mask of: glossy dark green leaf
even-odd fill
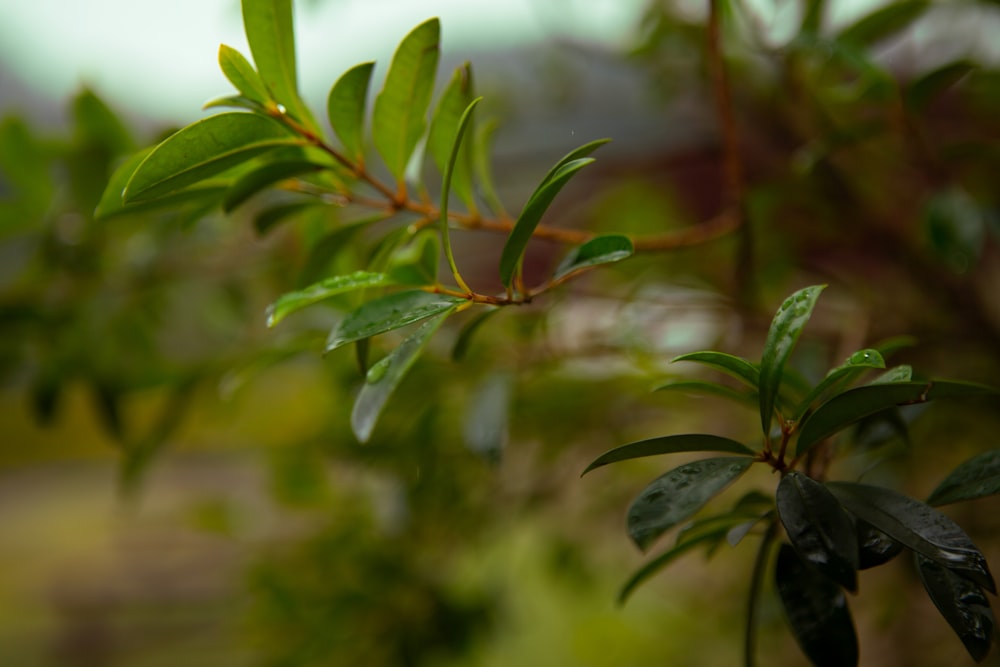
[[[776,492],[776,503],[779,517],[793,546],[802,559],[851,592],[857,591],[858,546],[855,527],[851,519],[834,496],[820,483],[797,471],[792,471],[785,475],[779,483]]]
[[[425,322],[386,357],[369,368],[366,375],[366,381],[355,402],[351,417],[352,430],[360,442],[367,442],[386,403],[421,353],[432,335],[457,306],[454,302],[451,306],[437,312],[435,317]]]
[[[693,515],[715,496],[746,471],[754,461],[750,456],[704,459],[679,466],[653,481],[632,502],[627,513],[627,526],[629,534],[638,547],[644,551],[662,534]]]
[[[815,402],[833,390],[845,384],[867,370],[875,368],[885,368],[885,362],[881,354],[876,349],[865,349],[854,353],[838,367],[831,370],[821,382],[815,386],[801,403],[794,420],[798,421]]]
[[[867,14],[852,24],[842,29],[837,37],[838,41],[859,46],[870,46],[879,41],[899,34],[908,28],[925,13],[931,3],[927,0],[903,0],[889,4]]]
[[[325,350],[329,352],[349,343],[393,330],[448,311],[466,300],[459,298],[434,294],[420,290],[414,290],[393,293],[366,303],[346,317],[331,333],[327,340]]]
[[[1000,493],[1000,449],[995,449],[978,455],[962,463],[946,477],[932,493],[927,500],[928,504],[938,506],[963,501],[972,500]]]
[[[265,106],[271,98],[270,93],[260,76],[249,61],[237,50],[222,43],[219,49],[218,57],[220,68],[226,77],[240,93],[244,97]]]
[[[951,519],[928,505],[886,488],[856,483],[830,482],[826,486],[848,511],[912,550],[943,565],[995,593],[996,587],[984,556],[961,528]]]
[[[976,62],[960,60],[948,63],[923,74],[908,84],[904,90],[904,98],[908,107],[913,111],[923,111],[933,99],[946,90],[956,84],[977,68]]]
[[[935,380],[927,382],[899,382],[871,384],[850,389],[833,397],[819,407],[803,421],[800,427],[796,455],[801,455],[814,445],[864,417],[875,414],[894,406],[921,403],[934,399],[996,394],[998,390],[988,386],[954,381]]]
[[[473,338],[475,334],[483,325],[488,320],[498,313],[502,309],[495,307],[486,307],[480,311],[477,315],[469,320],[461,329],[453,347],[451,357],[453,361],[461,361],[466,357]]]
[[[407,165],[413,152],[424,133],[426,125],[426,115],[432,92],[439,55],[439,41],[440,27],[438,19],[433,18],[414,28],[401,42],[394,55],[382,90],[376,98],[373,113],[373,137],[375,145],[392,175],[399,181],[403,180]]]
[[[367,288],[383,286],[393,284],[392,278],[384,274],[364,271],[358,271],[351,274],[328,278],[313,284],[303,289],[283,294],[272,304],[267,309],[267,327],[273,327],[289,315],[311,305],[344,293]]]
[[[971,657],[977,662],[984,660],[992,647],[995,623],[989,601],[980,586],[955,574],[940,564],[917,554],[915,557],[919,574],[925,589],[939,611],[961,640]]]
[[[474,99],[471,66],[467,63],[457,69],[447,87],[442,94],[432,118],[427,141],[427,149],[442,175],[447,170],[453,149],[457,130],[462,116]],[[473,194],[473,141],[463,143],[454,160],[452,168],[451,189],[471,212],[477,210]]]
[[[725,398],[748,405],[757,405],[757,395],[755,391],[740,391],[727,386],[711,382],[692,380],[675,380],[656,386],[653,391],[666,391],[713,395]]]
[[[303,160],[283,160],[268,163],[243,175],[234,182],[227,192],[222,204],[224,212],[230,212],[254,195],[275,184],[288,179],[322,170],[325,166]]]
[[[741,381],[756,392],[759,386],[760,378],[759,368],[748,360],[725,353],[712,351],[699,351],[681,355],[674,358],[671,363],[682,361],[692,361],[709,366],[725,373]]]
[[[857,664],[859,659],[857,638],[845,595],[837,583],[803,561],[791,546],[783,543],[779,549],[776,565],[775,583],[793,634],[803,652],[816,667],[850,667]]]
[[[811,286],[798,291],[789,296],[779,308],[771,323],[763,350],[760,368],[760,380],[759,385],[761,422],[764,434],[770,433],[772,418],[781,383],[784,366],[812,312],[823,286]]]
[[[859,551],[859,560],[858,569],[863,570],[882,565],[896,557],[903,550],[903,545],[865,521],[860,519],[856,519],[856,528]]]
[[[363,162],[364,154],[364,130],[367,98],[374,62],[366,62],[353,67],[346,72],[335,82],[328,95],[327,104],[328,117],[334,131],[342,143],[348,157],[357,162]]]
[[[388,275],[398,284],[415,286],[432,285],[436,283],[440,248],[440,244],[437,235],[429,231],[420,234],[409,244],[397,250],[391,257],[387,271]]]
[[[279,122],[255,114],[231,112],[206,118],[186,127],[169,137],[153,149],[137,167],[124,189],[123,199],[126,203],[156,198],[176,191],[225,171],[266,151],[282,146],[302,145],[302,141],[289,133]]]
[[[686,434],[657,437],[623,445],[606,452],[593,461],[583,472],[581,476],[595,469],[615,462],[664,454],[688,452],[711,451],[751,455],[755,453],[743,444],[729,438],[708,434]]]
[[[628,237],[621,235],[605,235],[597,237],[570,251],[557,268],[552,279],[558,280],[576,272],[600,265],[617,262],[630,257],[634,252],[633,242]]]

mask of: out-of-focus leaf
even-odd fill
[[[253,196],[275,183],[306,174],[322,170],[325,166],[302,160],[284,160],[282,161],[270,162],[256,169],[245,174],[235,181],[227,192],[222,204],[224,212],[230,212]]]
[[[801,649],[816,667],[850,667],[857,664],[859,659],[856,633],[844,593],[834,581],[803,561],[792,547],[783,543],[779,549],[776,565],[775,581],[790,627]]]
[[[739,380],[754,390],[758,390],[760,378],[759,368],[748,360],[725,353],[712,351],[699,351],[681,355],[674,358],[671,363],[682,361],[692,361],[713,367]]]
[[[988,654],[992,645],[995,622],[988,598],[979,586],[965,578],[958,576],[937,562],[916,554],[917,569],[925,589],[939,611],[961,640],[971,657],[977,662],[981,662]]]
[[[85,89],[73,99],[74,132],[76,141],[85,144],[101,146],[109,152],[109,157],[129,153],[135,150],[135,144],[130,133],[120,119],[105,102],[90,90]]]
[[[951,519],[928,505],[886,488],[856,483],[830,482],[826,486],[848,511],[912,550],[943,565],[992,592],[996,593],[996,587],[984,556],[961,528]]]
[[[150,150],[143,150],[131,156],[114,170],[94,211],[94,220],[105,220],[117,216],[144,213],[152,211],[178,209],[186,204],[213,206],[221,202],[230,185],[228,181],[221,182],[215,179],[209,179],[187,188],[156,198],[127,204],[123,202],[122,195],[124,189],[135,170],[148,154]]]
[[[352,430],[360,442],[367,442],[386,403],[415,361],[432,335],[457,306],[455,302],[449,307],[438,311],[435,317],[424,323],[387,356],[368,369],[365,382],[355,402],[351,417]]]
[[[393,284],[392,280],[386,274],[363,271],[358,271],[351,274],[328,278],[311,285],[303,289],[283,294],[272,304],[267,309],[267,326],[273,327],[290,314],[316,303],[350,291]]]
[[[436,283],[439,257],[440,245],[437,235],[429,231],[420,234],[408,245],[396,251],[391,257],[387,273],[398,284],[415,286],[432,285]]]
[[[241,94],[241,96],[265,106],[270,99],[271,95],[259,74],[245,57],[237,50],[222,43],[219,49],[218,57],[220,68],[226,77]]]
[[[478,386],[472,396],[463,421],[463,438],[467,447],[491,463],[498,463],[508,440],[508,425],[510,406],[510,379],[502,374],[493,374]]]
[[[954,187],[938,193],[929,200],[925,206],[923,215],[924,229],[928,246],[938,259],[956,273],[964,273],[976,265],[981,255],[987,232],[987,223],[985,213],[972,197],[962,189]]]
[[[859,570],[868,569],[881,565],[893,559],[902,551],[903,545],[865,521],[861,519],[856,519],[856,528],[859,551]]]
[[[440,27],[438,18],[433,18],[414,28],[401,42],[394,55],[382,90],[376,98],[373,113],[373,137],[375,145],[390,172],[398,181],[402,181],[410,158],[424,132],[426,125],[426,115],[433,87],[439,55],[439,41]]]
[[[202,108],[206,110],[214,108],[223,108],[225,107],[243,109],[259,113],[266,113],[266,108],[258,102],[242,95],[236,95],[234,96],[224,96],[212,99],[205,103]]]
[[[893,406],[920,403],[939,398],[965,397],[998,393],[997,389],[979,384],[939,380],[926,382],[902,382],[871,384],[850,389],[833,397],[819,407],[801,423],[796,453],[798,457],[814,445],[864,417],[878,413]]]
[[[374,62],[366,62],[349,69],[335,83],[329,93],[327,103],[328,116],[332,127],[343,145],[348,157],[358,163],[364,162],[364,124],[367,98]]]
[[[329,352],[346,344],[399,328],[450,310],[466,300],[460,298],[434,294],[420,290],[414,290],[393,293],[366,303],[346,317],[331,333],[327,340],[325,350]]]
[[[298,214],[324,204],[313,201],[305,202],[291,202],[270,207],[265,209],[255,216],[253,224],[255,230],[258,235],[263,236],[279,224]]]
[[[710,500],[746,471],[754,461],[750,456],[720,457],[700,460],[677,467],[658,478],[643,490],[632,502],[627,512],[627,525],[629,534],[638,547],[644,551],[662,534],[694,514]]]
[[[623,445],[606,452],[593,461],[583,472],[581,476],[595,469],[615,462],[658,455],[687,452],[710,451],[752,455],[754,451],[735,440],[710,434],[685,434],[652,438]]]
[[[850,25],[841,30],[837,38],[841,42],[862,46],[870,46],[882,40],[902,32],[908,28],[925,13],[930,5],[929,0],[900,0],[869,13]]]
[[[169,137],[153,149],[138,166],[124,189],[123,200],[127,203],[156,198],[176,191],[220,173],[266,151],[282,146],[302,145],[303,141],[293,135],[279,122],[255,114],[232,112],[206,118],[186,127]]]
[[[444,174],[448,165],[460,120],[473,99],[473,83],[471,66],[467,63],[457,69],[439,101],[431,122],[427,143],[427,149],[440,172]],[[475,211],[476,207],[473,192],[473,141],[463,143],[455,158],[452,170],[451,188],[470,211]]]
[[[902,382],[909,382],[912,378],[912,367],[904,364],[890,369],[873,380],[869,384],[873,385],[899,383]]]
[[[957,502],[976,499],[1000,493],[1000,449],[995,449],[978,455],[962,463],[945,478],[931,494],[927,501],[931,505],[939,506]]]
[[[908,84],[903,92],[905,101],[910,109],[917,112],[922,111],[940,93],[953,86],[977,68],[976,63],[966,60],[958,60],[947,64],[923,74]]]
[[[558,280],[573,273],[592,267],[620,261],[634,254],[634,247],[631,240],[627,237],[622,235],[605,235],[594,238],[580,246],[572,249],[559,265],[554,274],[553,279]]]
[[[713,395],[729,399],[737,402],[757,406],[757,395],[755,391],[740,391],[727,386],[715,383],[695,380],[675,380],[656,386],[653,391],[676,391],[688,393],[700,393]]]
[[[772,321],[764,346],[760,368],[760,408],[762,428],[765,434],[770,433],[771,423],[775,405],[779,392],[784,366],[812,312],[823,286],[810,286],[792,294],[781,305]]]
[[[869,369],[876,368],[885,368],[885,363],[881,354],[876,349],[865,349],[854,353],[841,365],[830,371],[824,379],[814,387],[801,403],[794,421],[799,421],[812,404],[832,390],[848,382],[855,377]]]
[[[835,497],[820,483],[797,471],[792,471],[785,475],[779,483],[776,492],[777,511],[791,543],[801,558],[844,587],[852,592],[857,590],[858,546],[854,524]]]
[[[500,311],[500,308],[493,307],[489,307],[484,309],[477,315],[471,319],[464,325],[455,341],[451,356],[453,361],[460,361],[465,358],[474,335],[484,323],[494,315]]]
[[[804,4],[805,8],[800,27],[800,34],[807,34],[818,35],[821,29],[827,4],[825,0],[806,0]]]
[[[483,198],[490,210],[497,216],[503,218],[507,217],[505,209],[497,193],[492,172],[491,161],[493,141],[498,124],[495,120],[490,120],[484,123],[480,123],[474,137],[475,145],[473,151],[475,179],[478,183]]]
[[[884,360],[901,349],[915,346],[918,342],[915,337],[907,335],[899,335],[881,341],[873,346],[882,356]]]

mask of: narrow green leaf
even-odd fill
[[[456,339],[452,352],[451,357],[453,361],[460,361],[464,359],[467,353],[475,334],[487,320],[500,311],[500,308],[494,307],[486,307],[477,315],[471,319],[464,325]]]
[[[912,550],[952,570],[996,594],[996,587],[984,556],[957,523],[928,505],[886,488],[856,483],[830,482],[825,485],[848,511]]]
[[[734,509],[733,511],[693,521],[683,527],[677,534],[677,544],[693,539],[698,538],[703,534],[710,533],[716,537],[717,543],[707,545],[710,553],[720,544],[727,541],[733,528],[744,525],[748,522],[752,524],[764,517],[759,511],[753,511],[749,509]]]
[[[373,113],[373,137],[375,145],[390,172],[398,181],[402,181],[410,158],[425,130],[426,115],[432,92],[439,55],[440,24],[438,18],[433,18],[416,27],[401,42],[394,55],[382,90],[376,98]]]
[[[909,382],[912,378],[912,367],[909,365],[900,365],[890,369],[869,383],[870,385],[899,383],[904,382]]]
[[[560,159],[547,173],[540,183],[543,185],[554,179],[563,169],[567,165],[588,156],[602,146],[610,142],[610,138],[602,138],[584,144],[571,151]]]
[[[596,266],[620,261],[634,254],[634,247],[631,240],[627,237],[622,235],[604,235],[595,238],[574,249],[565,257],[556,270],[553,279],[558,280],[570,274]]]
[[[701,393],[713,395],[725,398],[748,405],[757,405],[757,392],[741,391],[717,383],[694,380],[683,380],[681,381],[671,381],[655,387],[653,391],[676,391],[688,393]]]
[[[473,86],[471,66],[467,63],[457,69],[439,101],[431,122],[427,142],[427,149],[440,172],[444,174],[448,168],[451,158],[457,132],[462,116],[473,100]],[[473,141],[463,143],[452,163],[451,188],[470,211],[476,211],[476,206],[473,194],[473,166],[472,161]]]
[[[978,67],[975,62],[964,60],[958,60],[947,64],[923,74],[908,84],[903,92],[905,101],[910,110],[916,112],[923,111],[934,98],[944,91],[956,84]]]
[[[801,402],[794,420],[799,421],[818,399],[822,398],[831,391],[845,384],[867,370],[874,368],[885,368],[885,362],[881,354],[876,349],[865,349],[854,353],[841,365],[830,371],[824,379],[812,389],[806,397]]]
[[[327,340],[325,350],[329,352],[349,343],[393,330],[442,313],[465,301],[464,299],[430,293],[420,290],[414,290],[394,293],[366,303],[346,317],[331,333]]]
[[[627,512],[627,527],[630,536],[640,549],[644,551],[662,534],[694,514],[710,500],[746,471],[753,462],[753,458],[746,456],[704,459],[679,466],[658,478],[644,489],[632,502]]]
[[[995,623],[989,600],[978,585],[952,572],[938,563],[917,554],[915,557],[919,574],[925,589],[939,611],[961,640],[971,657],[977,662],[984,660],[992,646]]]
[[[781,478],[776,491],[776,503],[779,517],[793,546],[801,558],[850,591],[857,591],[858,546],[855,526],[836,498],[820,483],[797,471],[792,471]]]
[[[803,561],[792,547],[783,543],[779,549],[776,565],[775,583],[793,634],[803,652],[816,667],[850,667],[858,663],[858,644],[853,622],[844,594],[835,582]]]
[[[707,451],[724,452],[740,454],[753,455],[754,451],[739,442],[725,437],[708,434],[685,434],[652,438],[623,445],[606,452],[593,461],[583,472],[581,476],[595,469],[615,462],[664,454]]]
[[[226,107],[244,109],[266,115],[266,108],[258,102],[242,95],[226,96],[213,99],[205,103],[202,107],[203,110]]]
[[[228,213],[245,202],[254,195],[274,184],[285,180],[324,169],[323,165],[303,160],[283,160],[268,163],[243,175],[234,182],[227,192],[222,204],[224,211]]]
[[[800,27],[800,34],[819,35],[824,21],[824,16],[827,4],[825,0],[805,0],[805,9]]]
[[[872,384],[850,389],[833,397],[819,407],[802,422],[799,432],[796,455],[800,456],[814,445],[861,419],[897,405],[916,404],[939,398],[966,397],[998,393],[998,389],[972,383],[938,380],[924,382],[900,382]]]
[[[901,32],[908,28],[927,11],[930,5],[929,0],[903,0],[890,4],[867,14],[857,21],[841,30],[837,38],[841,42],[859,46],[870,46],[878,42]]]
[[[219,49],[218,57],[220,68],[226,77],[241,94],[241,96],[265,106],[271,98],[269,91],[258,73],[246,58],[237,50],[222,43]]]
[[[859,560],[858,569],[863,570],[882,565],[896,557],[903,550],[903,545],[860,518],[855,520],[859,552]]]
[[[386,274],[363,271],[358,271],[351,274],[328,278],[313,284],[303,289],[283,294],[267,308],[267,327],[273,327],[289,315],[306,307],[341,294],[362,289],[393,284],[392,280]]]
[[[669,549],[644,565],[632,575],[622,588],[618,596],[618,604],[623,605],[639,585],[640,585],[680,556],[698,546],[716,542],[722,535],[723,539],[727,530],[721,527],[718,531],[702,533],[684,542],[679,542]]]
[[[378,418],[390,397],[420,354],[432,335],[457,306],[454,302],[451,306],[437,312],[437,316],[425,322],[386,357],[368,369],[366,381],[355,402],[351,417],[352,430],[360,442],[367,442],[370,437]]]
[[[709,366],[725,373],[741,381],[756,392],[759,386],[760,374],[758,367],[746,359],[725,353],[712,351],[699,351],[681,355],[674,358],[671,363],[682,361],[692,361]]]
[[[776,401],[779,393],[784,366],[812,312],[823,286],[811,286],[798,291],[789,296],[779,308],[770,326],[764,346],[760,368],[760,381],[759,386],[761,421],[764,434],[769,434]]]
[[[978,455],[962,463],[945,478],[931,494],[927,501],[931,505],[939,506],[957,502],[976,499],[1000,493],[1000,449],[995,449]]]
[[[466,131],[471,122],[474,110],[482,98],[478,98],[471,101],[460,116],[455,131],[450,152],[443,172],[441,201],[439,215],[439,232],[446,261],[459,288],[466,293],[472,292],[461,276],[451,247],[448,215],[450,195],[454,175]]]
[[[387,274],[397,283],[402,285],[419,286],[436,284],[440,245],[437,235],[429,231],[421,233],[410,243],[402,248],[395,251],[390,259]]]
[[[329,120],[334,131],[342,143],[349,158],[359,163],[363,162],[364,154],[364,129],[367,98],[374,62],[366,62],[349,69],[335,83],[328,94],[327,107]]]
[[[126,203],[159,197],[171,193],[225,171],[275,147],[301,145],[303,141],[290,134],[279,122],[254,114],[231,112],[206,118],[186,127],[169,137],[153,149],[138,166],[124,189],[123,199]]]
[[[324,206],[324,204],[314,201],[301,201],[297,202],[291,202],[270,207],[260,212],[254,219],[253,225],[256,232],[259,236],[262,236],[270,231],[279,224],[298,214],[320,206]]]
[[[491,211],[497,216],[503,218],[509,217],[497,193],[492,171],[491,157],[493,153],[493,141],[498,124],[494,119],[484,123],[480,123],[477,131],[474,135],[473,162],[474,174],[484,200]]]
[[[566,163],[541,183],[525,205],[509,235],[502,251],[499,270],[502,284],[509,288],[520,265],[529,241],[541,219],[558,193],[579,170],[594,162],[593,158],[581,158]]]

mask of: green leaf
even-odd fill
[[[382,90],[376,98],[373,113],[373,137],[375,145],[390,172],[398,181],[402,181],[410,158],[425,130],[427,110],[432,92],[439,55],[439,41],[440,27],[438,18],[433,18],[417,26],[401,42],[394,55]]]
[[[961,274],[966,272],[977,264],[981,256],[989,224],[985,213],[978,203],[964,190],[958,187],[951,187],[937,193],[926,203],[923,213],[923,226],[927,244],[940,261],[956,273]]]
[[[394,293],[366,303],[350,314],[331,333],[326,343],[325,351],[329,352],[349,343],[393,330],[442,313],[465,301],[465,299],[429,293],[421,290],[414,290]]]
[[[461,115],[457,123],[450,152],[443,171],[441,201],[439,215],[439,232],[446,261],[459,288],[469,295],[472,291],[461,277],[453,252],[450,239],[448,212],[450,195],[453,179],[463,143],[463,138],[468,127],[471,123],[474,111],[482,98],[476,98],[470,102]]]
[[[708,434],[686,434],[652,438],[623,445],[608,451],[597,458],[584,470],[581,476],[595,469],[615,462],[664,454],[690,452],[711,451],[753,455],[754,451],[739,442],[725,437]]]
[[[473,101],[473,87],[471,66],[467,63],[457,69],[439,101],[431,122],[427,143],[427,149],[442,175],[447,170],[460,121],[465,111]],[[455,157],[452,169],[451,187],[470,211],[476,211],[476,206],[473,194],[473,142],[465,142]]]
[[[854,23],[841,30],[838,36],[838,41],[859,46],[869,46],[903,31],[924,14],[931,4],[928,0],[904,0],[893,3],[867,14]]]
[[[289,315],[308,306],[347,292],[373,287],[389,285],[394,283],[386,274],[363,271],[358,271],[351,274],[328,278],[313,284],[303,289],[283,294],[272,304],[267,309],[267,327],[273,327]]]
[[[271,98],[270,94],[262,78],[246,58],[237,50],[222,43],[219,49],[218,57],[220,68],[226,77],[241,94],[241,96],[265,106]]]
[[[364,127],[367,96],[374,64],[373,62],[366,62],[353,67],[343,74],[335,83],[329,93],[327,103],[328,116],[333,129],[342,143],[349,158],[359,163],[363,162],[364,154]]]
[[[912,367],[908,365],[900,365],[890,369],[869,383],[870,385],[891,384],[909,382],[912,378]]]
[[[497,216],[502,218],[509,217],[497,193],[493,176],[491,162],[493,140],[498,124],[494,119],[480,124],[478,130],[474,135],[473,161],[474,174],[484,200],[491,211]]]
[[[432,335],[458,305],[453,303],[450,307],[438,312],[436,317],[424,323],[386,357],[371,367],[367,372],[366,381],[355,402],[351,417],[352,430],[360,442],[367,442],[387,401],[420,354]]]
[[[507,443],[511,393],[510,388],[510,379],[504,374],[492,374],[474,390],[465,414],[462,431],[465,444],[469,449],[491,463],[499,463],[503,450]]]
[[[902,551],[903,545],[865,521],[861,519],[856,519],[856,530],[859,549],[858,566],[859,570],[869,569],[883,564],[893,559]]]
[[[763,350],[760,368],[760,407],[762,428],[765,435],[770,433],[771,422],[781,383],[784,366],[812,312],[823,286],[811,286],[798,291],[789,296],[779,308],[770,326]]]
[[[283,160],[268,163],[243,175],[234,182],[227,192],[222,204],[223,210],[228,213],[248,200],[249,198],[276,183],[305,174],[318,172],[326,167],[306,160]]]
[[[287,219],[305,211],[325,205],[314,201],[300,201],[298,202],[291,202],[270,207],[260,212],[254,219],[254,228],[257,234],[262,236]]]
[[[776,502],[779,518],[784,526],[792,545],[801,558],[851,592],[857,591],[858,546],[855,526],[836,498],[820,483],[797,471],[791,471],[782,478],[776,489]]]
[[[995,621],[988,599],[979,586],[955,574],[938,563],[917,554],[916,558],[917,568],[925,589],[939,611],[959,637],[971,657],[977,662],[981,662],[988,654],[992,646]]]
[[[729,375],[739,380],[757,392],[759,386],[760,378],[760,373],[757,366],[745,359],[721,352],[709,351],[699,351],[681,355],[674,358],[671,363],[682,361],[692,361],[712,367]]]
[[[630,505],[627,515],[628,532],[638,547],[644,551],[662,534],[694,514],[716,495],[747,470],[754,461],[750,456],[704,459],[679,466],[656,479],[641,492]]]
[[[744,392],[716,383],[694,380],[683,380],[681,381],[671,381],[655,387],[653,391],[673,391],[703,393],[726,398],[740,403],[757,405],[757,392]]]
[[[977,68],[977,64],[971,61],[959,60],[944,65],[922,75],[911,82],[906,86],[903,93],[905,101],[910,110],[917,112],[924,110],[932,100],[942,92],[953,86]]]
[[[432,285],[436,283],[439,257],[440,245],[437,235],[428,231],[419,234],[411,243],[396,251],[391,257],[387,273],[397,284],[415,286]]]
[[[464,325],[456,339],[452,352],[451,357],[453,361],[460,361],[464,359],[467,353],[474,335],[485,322],[502,309],[495,307],[487,307],[471,319]]]
[[[957,502],[976,499],[1000,493],[1000,449],[995,449],[976,456],[964,462],[949,474],[931,494],[927,501],[931,505],[939,506]]]
[[[825,485],[848,511],[912,550],[952,570],[994,593],[996,588],[985,558],[957,523],[928,505],[886,488],[856,483],[830,482]]]
[[[202,108],[204,110],[226,107],[244,109],[266,115],[266,108],[257,101],[241,95],[225,96],[213,99],[205,103]]]
[[[819,384],[815,386],[801,403],[794,420],[798,422],[816,401],[834,389],[845,384],[867,370],[874,368],[885,368],[885,362],[881,354],[876,349],[865,349],[854,353],[840,366],[830,371],[827,375]]]
[[[634,254],[634,247],[631,240],[627,237],[622,235],[604,235],[595,238],[574,249],[565,257],[556,270],[553,279],[558,280],[568,275],[596,266],[620,261]]]
[[[525,205],[507,239],[502,251],[499,269],[502,284],[509,288],[519,267],[528,244],[538,224],[557,194],[578,171],[595,161],[591,158],[580,158],[564,164],[541,183]]]
[[[872,384],[850,389],[833,397],[821,405],[800,424],[796,455],[800,456],[814,445],[863,418],[894,406],[921,403],[938,398],[965,397],[998,393],[998,389],[972,383],[938,380],[926,382],[900,382]]]
[[[301,145],[303,141],[291,135],[279,122],[254,114],[231,112],[206,118],[186,127],[169,137],[153,149],[138,166],[124,189],[123,199],[126,203],[156,198],[176,191],[220,173],[276,147]]]
[[[803,561],[792,547],[783,543],[779,549],[776,565],[775,583],[793,634],[803,652],[816,667],[849,667],[858,663],[858,643],[851,615],[843,592],[835,582]]]

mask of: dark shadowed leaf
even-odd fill
[[[555,271],[553,278],[557,280],[576,272],[595,266],[616,262],[631,256],[634,252],[633,244],[628,237],[620,235],[606,235],[597,237],[570,251]]]
[[[244,97],[264,106],[270,99],[270,93],[258,73],[244,56],[237,50],[222,43],[219,49],[218,57],[220,68],[226,77],[240,93]]]
[[[930,5],[929,0],[903,0],[888,5],[867,14],[854,23],[842,29],[838,37],[839,41],[859,46],[870,46],[879,41],[900,33],[909,27],[915,21],[922,16]]]
[[[255,230],[258,235],[264,235],[280,224],[300,213],[325,205],[315,201],[306,201],[304,202],[291,202],[270,207],[265,209],[255,216],[253,224]]]
[[[692,462],[678,467],[656,479],[637,496],[628,509],[627,518],[628,532],[639,548],[645,550],[662,534],[693,515],[713,497],[746,471],[753,462],[752,457],[719,457]]]
[[[267,326],[272,327],[290,314],[311,305],[347,292],[368,288],[393,284],[392,280],[385,274],[363,271],[359,271],[351,274],[328,278],[313,284],[303,289],[281,295],[276,301],[267,308]]]
[[[366,62],[353,67],[346,72],[335,82],[328,95],[327,104],[328,117],[334,131],[342,143],[348,158],[357,162],[362,162],[364,155],[364,126],[367,97],[371,77],[374,66],[374,62]]]
[[[450,310],[466,300],[459,298],[434,294],[420,290],[414,290],[394,293],[366,303],[346,317],[331,333],[327,340],[325,351],[329,352],[346,344],[399,328]]]
[[[975,63],[967,60],[959,60],[947,64],[923,74],[908,84],[904,91],[905,100],[910,110],[918,112],[924,110],[933,99],[957,83],[978,67]]]
[[[675,380],[656,386],[652,391],[666,391],[713,395],[729,399],[744,404],[757,406],[757,393],[753,391],[742,391],[723,385],[711,382],[692,380]]]
[[[847,383],[865,371],[874,368],[885,368],[885,362],[881,354],[876,349],[865,349],[852,354],[843,364],[831,370],[823,380],[813,388],[801,403],[794,420],[798,421],[815,402],[837,388]]]
[[[453,361],[460,361],[464,359],[467,353],[474,335],[487,320],[500,311],[500,308],[494,307],[486,307],[478,314],[469,320],[462,328],[455,342],[451,356]]]
[[[978,455],[962,463],[946,477],[932,493],[927,500],[928,504],[939,506],[961,501],[972,500],[1000,493],[1000,449],[995,449]]]
[[[227,192],[223,202],[223,211],[230,212],[254,195],[274,184],[294,177],[323,170],[325,166],[304,160],[283,160],[268,163],[243,175],[234,182]]]
[[[973,659],[980,663],[991,650],[995,623],[989,600],[979,586],[968,580],[955,574],[938,563],[917,554],[915,558],[920,576],[925,589],[939,611],[956,633]]]
[[[438,316],[424,323],[387,356],[368,369],[365,382],[355,402],[351,417],[352,430],[361,442],[367,442],[386,403],[415,361],[432,335],[458,304],[453,304],[448,308],[438,312]]]
[[[713,367],[739,380],[757,392],[759,386],[760,378],[760,372],[758,367],[748,360],[725,353],[712,351],[700,351],[684,354],[674,358],[671,363],[682,361],[692,361]]]
[[[851,519],[834,496],[823,485],[796,471],[792,471],[783,477],[777,486],[776,499],[778,514],[793,546],[801,558],[850,591],[857,590],[858,546],[855,527]]]
[[[826,485],[848,511],[914,551],[947,567],[995,593],[996,587],[984,556],[961,528],[951,519],[928,505],[886,488],[862,484],[843,482],[830,482]]]
[[[621,461],[664,454],[687,452],[710,451],[752,455],[753,451],[741,443],[725,437],[708,434],[685,434],[659,437],[626,444],[608,451],[597,458],[583,471],[582,475],[602,466]]]
[[[865,521],[860,519],[856,519],[857,540],[859,549],[859,570],[867,569],[881,565],[895,558],[903,550],[903,545]]]
[[[759,389],[762,430],[766,434],[770,433],[770,426],[781,383],[784,366],[812,312],[823,286],[811,286],[793,293],[782,303],[773,319],[765,342],[761,360]]]
[[[776,565],[775,581],[790,627],[800,647],[812,663],[818,667],[850,667],[858,663],[858,645],[853,623],[844,593],[834,581],[803,561],[791,546],[783,543],[779,549]]]

